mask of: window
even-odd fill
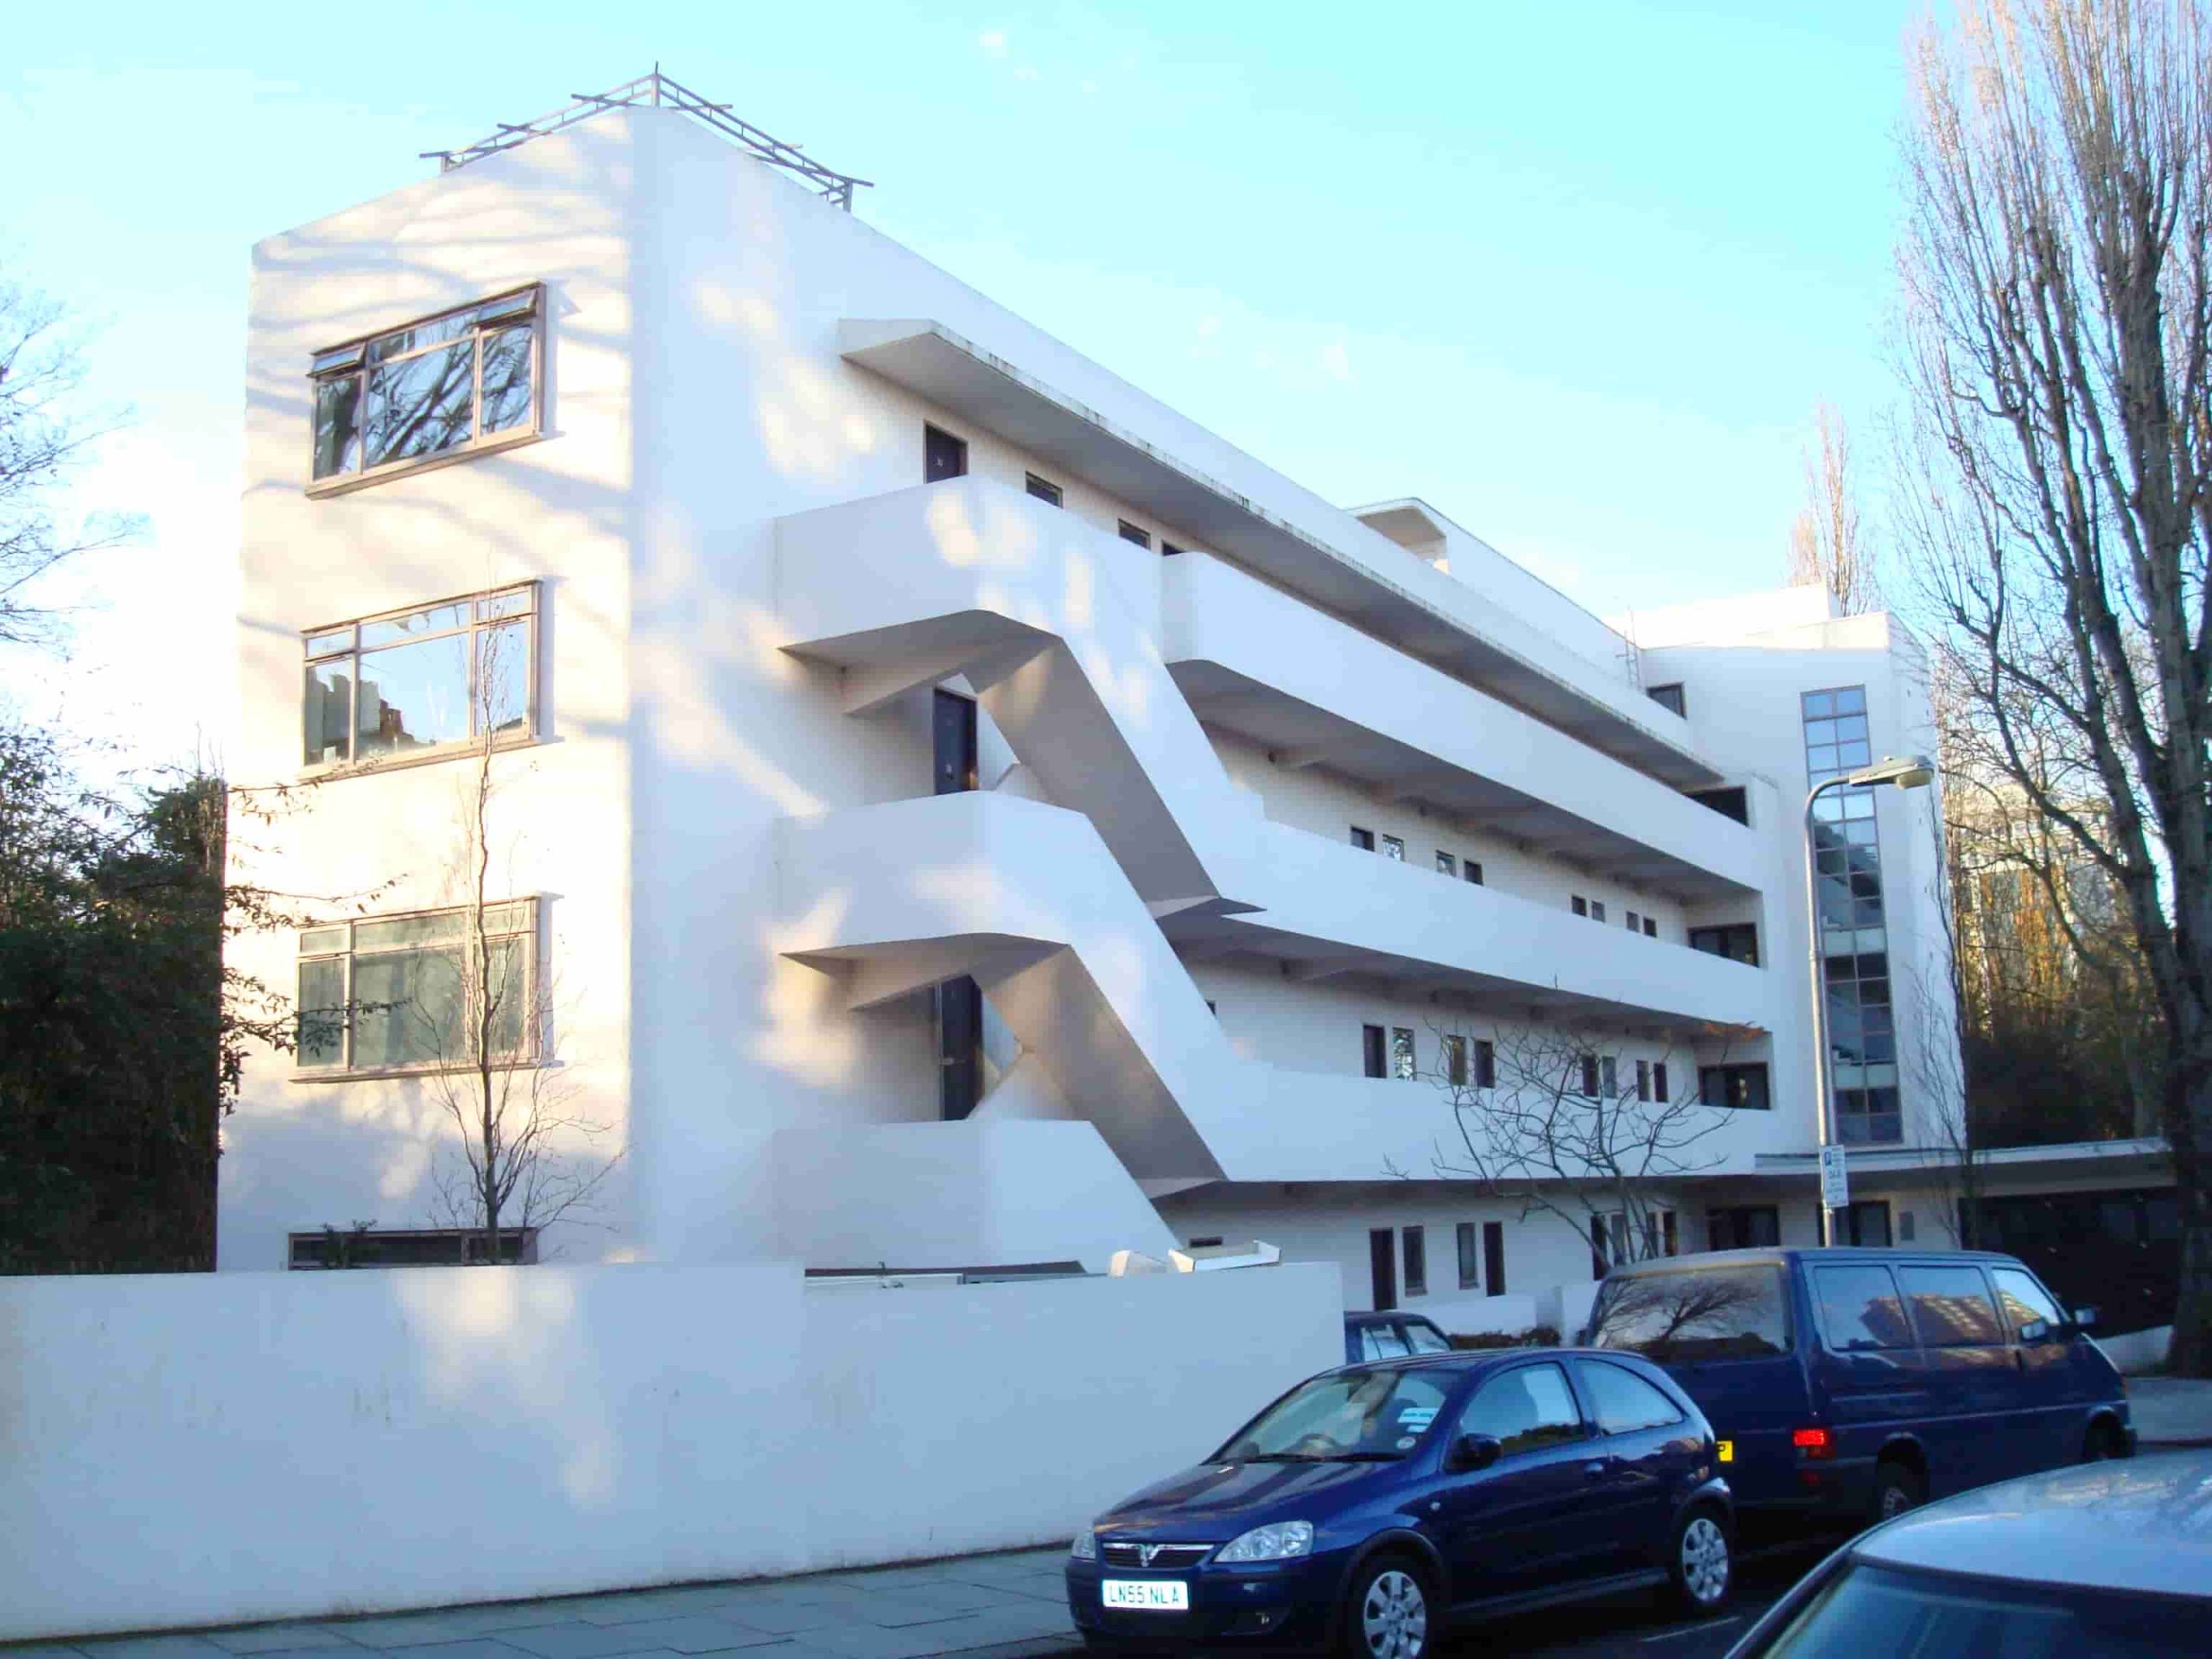
[[[1659,936],[1658,925],[1656,918],[1647,915],[1643,919],[1642,931],[1644,936],[1656,940]]]
[[[1402,838],[1394,836],[1385,835],[1381,837],[1380,852],[1386,859],[1403,862],[1405,855],[1405,843]]]
[[[1649,687],[1645,692],[1651,700],[1678,715],[1686,715],[1686,704],[1683,685],[1681,682]]]
[[[1483,868],[1480,861],[1469,858],[1463,861],[1462,873],[1465,880],[1471,884],[1484,885]]]
[[[1459,1425],[1460,1434],[1484,1434],[1498,1440],[1505,1456],[1583,1438],[1582,1422],[1564,1372],[1557,1363],[1546,1363],[1521,1366],[1486,1381],[1465,1409]]]
[[[1579,1076],[1578,1093],[1586,1097],[1597,1098],[1599,1093],[1599,1057],[1593,1054],[1585,1054],[1579,1057],[1577,1066]]]
[[[1592,899],[1589,906],[1589,914],[1591,918],[1599,923],[1604,923],[1607,918],[1605,904],[1602,901]]]
[[[1717,1266],[1635,1272],[1615,1278],[1603,1291],[1591,1322],[1591,1345],[1638,1353],[1663,1363],[1770,1357],[1789,1352],[1789,1342],[1783,1278],[1779,1268]]]
[[[1363,1025],[1362,1028],[1364,1075],[1370,1078],[1382,1078],[1388,1075],[1386,1061],[1386,1034],[1383,1027],[1375,1025]]]
[[[1624,924],[1628,930],[1634,933],[1641,933],[1641,919],[1637,912],[1631,910],[1627,910],[1624,918]]]
[[[1618,1096],[1617,1062],[1613,1056],[1603,1056],[1599,1060],[1599,1096],[1607,1100],[1616,1099]]]
[[[1182,555],[1185,550],[1182,547],[1163,538],[1160,547],[1163,556],[1174,556]]]
[[[1844,1242],[1853,1246],[1886,1248],[1891,1245],[1890,1206],[1885,1199],[1853,1201],[1842,1214]]]
[[[1435,854],[1435,867],[1438,872],[1454,878],[1459,875],[1458,862],[1452,853],[1439,849]]]
[[[303,931],[298,940],[296,1058],[300,1070],[337,1072],[450,1066],[474,1061],[478,1024],[488,1021],[493,1057],[516,1062],[526,1057],[535,1037],[536,900],[524,899],[485,906],[481,914],[486,947],[480,959],[474,948],[471,910],[466,907],[350,922]]]
[[[1932,1348],[1993,1345],[2006,1341],[1996,1310],[1979,1268],[1973,1267],[1907,1267],[1900,1268],[1897,1276],[1912,1310],[1913,1320],[1923,1346]]]
[[[1403,1289],[1408,1295],[1425,1294],[1426,1288],[1425,1230],[1421,1226],[1408,1226],[1401,1230]]]
[[[1483,1228],[1484,1282],[1486,1294],[1494,1296],[1505,1294],[1506,1283],[1503,1227],[1503,1222],[1484,1222]]]
[[[1152,544],[1150,533],[1126,520],[1118,520],[1117,524],[1118,534],[1121,539],[1149,550]]]
[[[326,1229],[319,1232],[298,1232],[289,1235],[288,1268],[297,1270],[480,1265],[487,1259],[481,1230],[461,1229],[392,1230]],[[531,1263],[537,1260],[537,1230],[501,1228],[499,1237],[499,1261],[503,1264]]]
[[[1208,1460],[1237,1462],[1283,1458],[1403,1457],[1430,1428],[1452,1392],[1452,1376],[1427,1367],[1393,1368],[1373,1370],[1327,1372],[1308,1380],[1268,1408]],[[1406,1351],[1402,1335],[1393,1332],[1401,1353]]]
[[[1455,1226],[1455,1238],[1459,1287],[1463,1289],[1478,1289],[1481,1283],[1478,1233],[1476,1223],[1462,1222]]]
[[[1816,895],[1838,1139],[1846,1144],[1892,1142],[1903,1139],[1895,1027],[1890,988],[1882,868],[1874,797],[1867,788],[1847,788],[1829,792],[1815,803],[1813,824]],[[1801,695],[1808,781],[1817,785],[1868,764],[1871,753],[1864,687],[1842,687]]]
[[[964,476],[968,472],[968,446],[965,441],[931,424],[925,424],[925,481],[931,482]]]
[[[1403,1323],[1404,1334],[1410,1354],[1416,1356],[1436,1353],[1447,1353],[1453,1351],[1452,1341],[1425,1319],[1408,1319]]]
[[[1457,1087],[1467,1086],[1470,1079],[1468,1065],[1467,1040],[1462,1034],[1446,1034],[1442,1039],[1443,1067],[1446,1084]]]
[[[1746,790],[1740,785],[1689,792],[1690,799],[1740,823],[1748,824],[1748,804]]]
[[[1402,1328],[1395,1321],[1360,1326],[1360,1358],[1364,1361],[1409,1357],[1411,1351]]]
[[[1647,1103],[1652,1101],[1650,1062],[1640,1059],[1636,1062],[1636,1096],[1638,1101]]]
[[[304,639],[303,762],[310,767],[338,767],[456,749],[487,739],[506,744],[528,741],[535,724],[537,584],[528,584],[309,631]]]
[[[2037,1320],[2054,1329],[2064,1321],[2059,1309],[2043,1286],[2024,1269],[1996,1267],[1990,1274],[2015,1340],[2023,1326]]]
[[[1372,830],[1354,825],[1351,828],[1350,836],[1351,843],[1354,848],[1372,852],[1376,849],[1376,839]]]
[[[1757,967],[1759,962],[1756,924],[1738,924],[1689,929],[1688,944],[1692,949]]]
[[[1915,1342],[1888,1268],[1879,1266],[1815,1267],[1812,1274],[1814,1293],[1827,1348],[1839,1352],[1911,1348]]]
[[[536,285],[315,353],[309,372],[314,391],[312,479],[327,487],[416,467],[476,449],[535,436],[540,427],[540,289]]]
[[[1707,1245],[1712,1251],[1780,1246],[1778,1207],[1770,1205],[1709,1209],[1707,1214]]]
[[[1391,1033],[1391,1076],[1399,1080],[1412,1080],[1415,1076],[1414,1033],[1411,1028],[1394,1027]]]
[[[1684,1415],[1675,1403],[1646,1380],[1611,1363],[1583,1362],[1577,1366],[1590,1398],[1599,1432],[1604,1434],[1631,1433],[1682,1422]]]
[[[1661,1061],[1653,1064],[1653,1081],[1654,1098],[1657,1103],[1665,1103],[1669,1101],[1668,1068],[1666,1062]]]
[[[1025,479],[1025,486],[1027,494],[1056,507],[1063,505],[1063,493],[1060,486],[1033,473],[1027,473]]]
[[[1580,895],[1571,895],[1571,912],[1577,917],[1586,918],[1590,914],[1588,899]]]
[[[1700,1067],[1700,1095],[1704,1104],[1733,1109],[1768,1109],[1771,1107],[1765,1063]]]

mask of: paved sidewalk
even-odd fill
[[[2212,1446],[2212,1381],[2191,1378],[2137,1376],[2126,1380],[2132,1419],[2142,1449],[2181,1446]]]
[[[458,1607],[404,1614],[0,1647],[0,1659],[686,1659],[728,1654],[745,1659],[932,1659],[940,1655],[972,1654],[978,1659],[1034,1659],[1080,1648],[1065,1608],[1061,1549],[965,1557],[916,1566]]]

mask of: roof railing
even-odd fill
[[[569,104],[522,124],[500,123],[495,134],[464,149],[422,152],[423,159],[437,159],[443,172],[516,147],[534,137],[557,131],[611,108],[643,106],[676,109],[735,142],[763,161],[810,181],[822,196],[850,213],[855,188],[870,187],[871,181],[834,171],[805,155],[803,147],[778,139],[734,115],[728,105],[712,103],[662,73],[657,65],[651,73],[600,94],[572,94]]]

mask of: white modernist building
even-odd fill
[[[1532,1087],[1642,1109],[1694,1102],[1694,1145],[1630,1172],[1666,1248],[1815,1237],[1804,798],[1808,781],[1930,744],[1919,653],[1886,616],[1838,617],[1815,588],[1599,621],[1418,499],[1349,510],[1324,502],[874,232],[838,202],[671,108],[613,107],[261,244],[251,296],[238,779],[269,805],[233,836],[238,874],[311,910],[300,929],[239,940],[232,966],[300,999],[299,1047],[251,1062],[222,1160],[219,1261],[226,1269],[459,1257],[453,970],[481,919],[512,1001],[490,1021],[505,1099],[543,1103],[553,1173],[599,1181],[587,1200],[511,1248],[575,1259],[797,1258],[812,1270],[1036,1268],[1251,1236],[1343,1266],[1347,1306],[1427,1302],[1464,1327],[1528,1324],[1543,1288],[1590,1279],[1588,1230],[1465,1178],[1482,1133]],[[1955,1102],[1930,790],[1840,794],[1821,830],[1822,957],[1836,1020],[1838,1131],[1866,1161],[1860,1235],[1935,1238],[1943,1203],[1913,1184]]]

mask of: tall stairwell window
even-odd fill
[[[967,1118],[980,1099],[983,1073],[983,1004],[979,987],[972,978],[963,976],[944,982],[935,994],[939,1038],[940,1107],[942,1119],[951,1121]],[[934,792],[939,795],[972,791],[978,787],[977,711],[973,700],[941,690],[934,693],[932,719]]]

